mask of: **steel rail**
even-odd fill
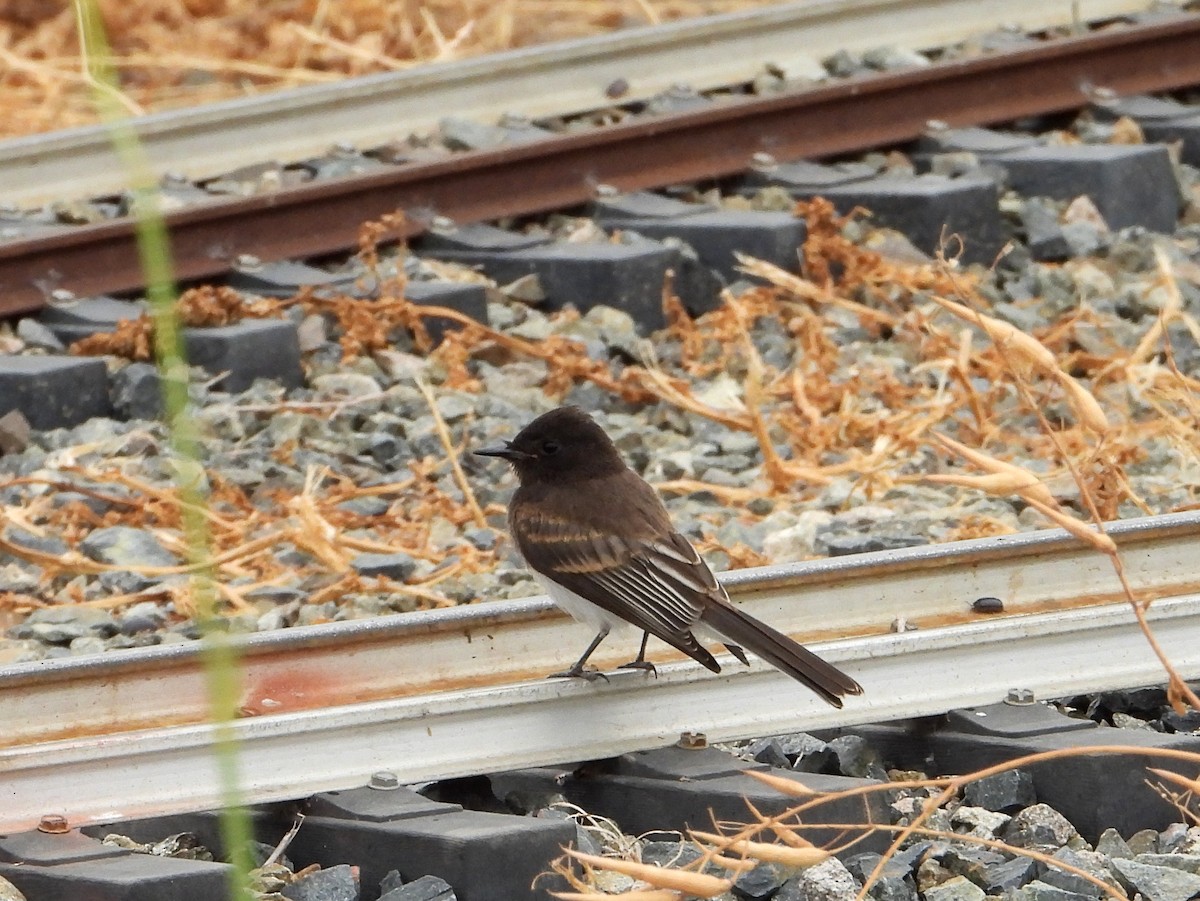
[[[1148,24],[1131,25],[990,56],[753,99],[740,99],[688,112],[637,118],[622,124],[498,150],[468,152],[443,160],[307,184],[272,194],[200,205],[168,216],[177,276],[185,281],[226,272],[240,253],[271,259],[332,253],[355,245],[361,222],[400,210],[437,212],[463,223],[565,208],[588,201],[600,183],[630,191],[744,172],[761,151],[782,159],[826,156],[915,139],[934,117],[958,125],[989,123],[1076,108],[1086,103],[1090,87],[1106,86],[1120,93],[1156,91],[1200,83],[1200,14],[1180,14]],[[37,310],[55,287],[83,296],[137,288],[142,278],[132,221],[124,219],[0,245],[0,316]],[[424,228],[422,216],[410,216],[406,229],[413,234]]]
[[[1029,32],[1094,22],[1145,12],[1148,0],[1006,0],[1002,3],[953,0],[805,0],[795,3],[678,22],[383,74],[145,116],[131,121],[156,173],[178,172],[197,180],[244,166],[248,147],[262,160],[294,161],[324,154],[335,141],[368,148],[433,129],[448,114],[489,122],[509,111],[532,117],[571,113],[649,97],[683,81],[699,91],[750,82],[768,66],[787,75],[812,72],[821,58],[841,50],[860,52],[881,44],[917,50],[940,48],[1006,24]],[[127,181],[105,127],[91,126],[0,142],[0,200],[22,205],[119,192]],[[610,86],[621,84],[620,98],[610,96]]]
[[[386,768],[409,782],[601,757],[670,743],[683,731],[699,731],[716,740],[925,715],[1000,700],[1011,687],[1029,688],[1042,697],[1160,682],[1165,677],[1122,596],[1108,561],[1065,533],[1053,531],[743,571],[725,577],[733,598],[752,613],[805,640],[860,680],[867,692],[837,711],[760,662],[746,669],[733,662],[720,676],[654,647],[660,676],[625,671],[598,685],[538,678],[569,663],[588,635],[542,599],[480,605],[364,622],[295,629],[241,640],[246,716],[235,723],[241,783],[247,803],[272,800],[364,783],[370,773]],[[0,701],[6,713],[5,747],[0,750],[0,832],[29,828],[45,813],[64,814],[75,824],[210,807],[220,803],[199,647],[192,645],[0,669]],[[1195,554],[1200,514],[1188,513],[1112,524],[1129,579],[1139,599],[1154,601],[1149,614],[1159,643],[1185,678],[1200,677],[1200,571]],[[998,618],[971,613],[971,603],[980,596],[1000,597],[1008,612]],[[628,659],[634,637],[602,646],[601,666]],[[920,629],[893,634],[889,625],[899,616]]]

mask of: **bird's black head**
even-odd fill
[[[585,412],[574,406],[564,406],[543,414],[530,423],[505,445],[474,451],[476,455],[500,457],[510,462],[523,484],[552,479],[557,482],[580,481],[618,473],[626,467],[608,436]]]

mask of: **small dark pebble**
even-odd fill
[[[37,552],[59,556],[66,554],[68,550],[68,546],[63,540],[52,534],[42,535],[37,535],[15,526],[11,526],[3,533],[6,540],[21,547]]]
[[[915,871],[926,855],[936,851],[939,846],[932,841],[920,840],[893,854],[892,860],[899,865],[904,867],[906,871],[911,873]],[[939,847],[944,847],[944,844]]]
[[[773,767],[784,768],[790,767],[790,762],[784,754],[777,737],[756,740],[745,748],[745,752],[756,761]]]
[[[1190,710],[1183,714],[1179,714],[1169,708],[1162,716],[1161,721],[1168,732],[1181,733],[1197,732],[1200,728],[1200,711]]]
[[[380,895],[385,896],[390,892],[403,886],[403,878],[398,870],[393,869],[386,874],[380,883]]]
[[[338,508],[357,515],[373,517],[386,514],[390,506],[389,502],[382,497],[366,496],[351,499],[338,504]]]
[[[733,893],[735,897],[744,901],[765,901],[776,894],[784,881],[779,871],[774,865],[767,863],[762,863],[738,877],[733,886]]]
[[[887,781],[887,774],[876,751],[862,737],[854,735],[843,735],[828,742],[828,749],[836,755],[839,770],[842,775]]]
[[[852,856],[844,861],[847,869],[860,883],[865,881],[882,859],[882,855],[875,852],[864,852]],[[881,874],[881,878],[902,878],[911,874],[911,868],[905,862],[897,860],[893,857],[888,860]]]
[[[981,848],[967,848],[951,846],[941,857],[939,863],[951,873],[963,876],[978,885],[982,885],[986,880],[986,869],[1005,863],[1005,858],[1001,854]]]
[[[246,593],[246,598],[250,600],[256,600],[268,601],[279,605],[306,600],[306,593],[296,588],[285,586],[261,586]]]
[[[417,565],[415,559],[406,553],[381,554],[367,553],[358,556],[352,560],[351,565],[360,575],[371,577],[385,576],[398,581],[403,581],[413,574]]]
[[[80,503],[97,515],[102,515],[108,511],[112,505],[109,501],[72,491],[63,491],[54,493],[50,501],[52,509],[59,509],[69,504]]]
[[[452,887],[440,877],[426,875],[391,891],[382,896],[378,901],[456,901],[456,896]]]
[[[494,548],[497,542],[497,534],[493,529],[487,528],[470,528],[463,531],[463,536],[471,545],[480,550],[488,551]]]
[[[770,513],[775,509],[776,503],[774,499],[764,496],[751,499],[747,505],[748,511],[755,515],[764,516]]]
[[[1189,838],[1189,826],[1184,823],[1172,823],[1161,831],[1159,839],[1159,849],[1160,853],[1168,854],[1179,850]]]
[[[968,784],[964,791],[964,802],[970,806],[983,808],[990,811],[1010,814],[1036,803],[1037,799],[1031,773],[1021,770],[1010,770],[979,779]]]
[[[139,573],[128,571],[109,571],[100,574],[98,581],[105,591],[114,594],[133,594],[143,591],[153,585],[156,581]]]
[[[282,894],[293,901],[359,901],[360,896],[356,872],[348,865],[343,864],[318,870],[299,881],[284,888]]]
[[[1038,873],[1039,865],[1037,861],[1024,857],[1016,857],[1005,862],[986,867],[983,882],[979,884],[988,894],[1002,895],[1027,883]]]
[[[139,612],[128,614],[120,620],[120,631],[122,635],[131,636],[144,632],[153,631],[161,628],[165,621],[165,617],[148,613]]]
[[[368,437],[367,452],[378,464],[387,464],[399,457],[403,446],[402,440],[393,435],[381,432],[375,432]]]

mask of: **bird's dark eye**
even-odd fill
[[[543,442],[541,450],[544,454],[551,455],[556,454],[560,449],[560,444],[556,440],[550,439]]]

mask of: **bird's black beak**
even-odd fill
[[[483,456],[498,457],[506,460],[510,462],[515,462],[523,459],[527,459],[530,455],[522,451],[513,448],[510,442],[506,442],[504,445],[493,447],[485,448],[473,451],[474,455]]]

